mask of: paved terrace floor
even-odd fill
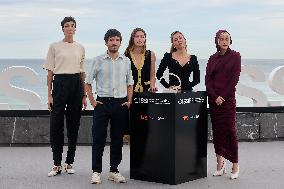
[[[129,161],[130,157],[128,144],[123,146],[123,160],[120,166],[120,171],[129,181],[125,184],[117,184],[107,180],[109,160],[109,145],[105,149],[103,162],[102,185],[94,185],[90,184],[91,172],[91,146],[78,146],[75,162],[76,174],[72,175],[63,174],[48,179],[47,174],[52,166],[51,157],[51,151],[50,147],[0,147],[0,189],[89,189],[93,188],[106,189],[110,189],[114,188],[119,189],[169,189],[192,189],[236,189],[284,189],[284,141],[276,141],[274,142],[239,142],[240,177],[236,180],[230,180],[228,175],[220,177],[213,177],[211,176],[215,168],[215,158],[213,144],[208,144],[208,177],[177,185],[171,185],[148,182],[129,179]]]

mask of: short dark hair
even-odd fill
[[[105,34],[104,39],[107,44],[108,39],[112,37],[119,37],[120,39],[120,41],[122,41],[122,37],[120,32],[118,30],[114,29],[109,29]]]
[[[71,21],[75,23],[75,29],[76,27],[76,22],[74,18],[75,17],[68,16],[70,17],[66,17],[61,21],[61,25],[62,29],[64,28],[64,24],[67,22],[71,22]]]

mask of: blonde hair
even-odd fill
[[[173,31],[175,32],[171,33],[170,37],[171,41],[172,44],[170,49],[170,53],[177,51],[177,50],[173,45],[173,36],[178,33],[179,34],[181,34],[185,40],[186,42],[186,39],[183,34],[184,33],[182,33],[179,31]],[[187,50],[187,46],[185,43],[185,47]]]

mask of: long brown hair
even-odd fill
[[[132,51],[134,46],[134,40],[135,34],[139,31],[143,32],[143,33],[145,37],[145,41],[143,51],[144,54],[146,51],[146,32],[141,28],[135,28],[132,32],[130,37],[128,46],[125,51],[124,54],[126,55],[130,54],[130,51]]]
[[[175,31],[170,35],[172,46],[171,44],[170,53],[177,51],[177,50],[173,45],[173,36],[178,33],[182,35],[186,42],[186,39],[183,34],[184,33],[182,33],[179,31]],[[185,43],[185,47],[187,50],[187,46]]]

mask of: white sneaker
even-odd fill
[[[64,167],[64,171],[65,169],[66,173],[70,174],[74,174],[75,172],[74,168],[73,168],[72,164],[65,164]]]
[[[91,183],[92,184],[101,184],[101,182],[100,173],[96,172],[94,172],[92,176]]]
[[[108,178],[108,180],[109,180],[119,183],[126,183],[126,179],[118,172],[110,172],[110,174]]]
[[[56,166],[54,165],[52,169],[48,174],[48,178],[49,177],[55,176],[61,173],[62,169],[62,167],[60,166]]]

